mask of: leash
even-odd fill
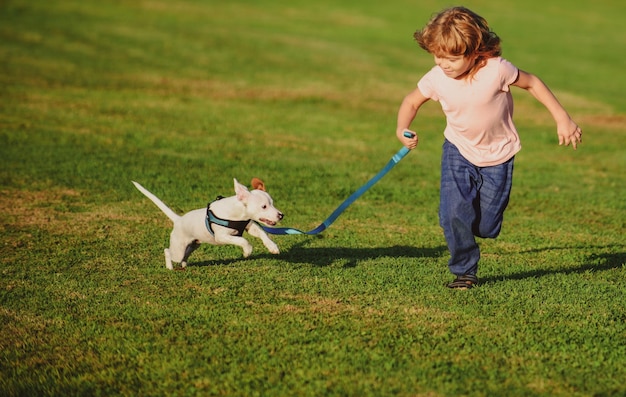
[[[411,151],[403,146],[390,160],[382,170],[345,200],[324,222],[314,229],[306,232],[293,228],[279,228],[269,227],[259,224],[267,233],[278,235],[288,235],[303,234],[312,235],[319,234],[331,225],[339,216],[348,207],[383,177],[401,160]],[[403,135],[408,138],[412,138],[414,134],[406,130]]]

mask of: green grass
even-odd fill
[[[166,271],[163,256],[171,222],[129,183],[136,179],[180,213],[204,206],[209,199],[232,192],[232,177],[246,183],[254,176],[264,179],[278,207],[287,214],[282,225],[311,230],[326,218],[338,204],[380,170],[400,146],[394,135],[396,111],[402,99],[433,62],[411,39],[412,33],[445,4],[434,1],[227,1],[42,1],[0,0],[0,233],[0,394],[10,396],[54,395],[427,396],[626,396],[626,209],[625,100],[626,78],[623,72],[623,1],[472,2],[464,4],[484,15],[503,39],[505,57],[546,81],[584,131],[585,142],[577,151],[557,146],[555,126],[546,110],[524,91],[515,90],[517,122],[524,148],[517,157],[512,199],[500,238],[482,241],[481,286],[469,291],[448,291],[447,249],[437,219],[439,160],[444,121],[437,103],[427,103],[413,126],[420,132],[420,146],[319,236],[275,236],[282,254],[270,255],[256,240],[253,256],[244,260],[238,247],[203,246],[192,257],[187,271]]]

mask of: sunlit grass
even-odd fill
[[[237,246],[203,246],[193,254],[187,271],[166,271],[163,256],[172,224],[129,183],[136,179],[180,213],[204,206],[217,195],[231,195],[233,179],[263,178],[278,207],[287,214],[282,225],[311,230],[387,163],[400,146],[394,135],[395,113],[401,100],[433,62],[411,39],[412,32],[441,7],[436,4],[356,2],[336,3],[234,1],[221,4],[192,0],[173,2],[4,2],[0,7],[0,235],[0,395],[224,395],[583,396],[624,394],[626,318],[625,301],[626,159],[620,144],[624,137],[624,79],[619,62],[610,62],[620,41],[614,27],[622,25],[622,3],[549,5],[539,2],[519,4],[466,4],[485,16],[503,38],[507,58],[545,79],[586,133],[578,151],[557,146],[555,126],[547,111],[525,92],[514,90],[517,123],[524,148],[517,157],[512,199],[500,238],[482,241],[481,286],[469,291],[448,291],[447,251],[437,218],[440,147],[444,122],[438,103],[426,103],[414,125],[421,144],[319,236],[276,236],[282,254],[271,256],[257,240],[253,255],[245,260]],[[589,37],[604,37],[589,46]]]

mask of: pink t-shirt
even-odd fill
[[[472,80],[457,80],[446,76],[440,67],[434,66],[417,84],[419,90],[426,97],[440,102],[447,119],[444,136],[457,147],[461,154],[472,163],[481,167],[501,164],[513,157],[521,148],[519,136],[513,122],[513,101],[509,86],[516,81],[519,71],[513,64],[500,57],[489,58],[485,66],[479,69]]]

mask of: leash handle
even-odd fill
[[[410,152],[410,149],[403,147],[396,154],[392,159],[396,163],[398,162],[405,156]],[[403,134],[406,138],[411,138],[415,137],[415,133],[412,132],[408,130],[405,130]]]
[[[412,138],[415,137],[415,133],[411,132],[413,131],[405,130],[403,134],[404,136],[408,138]]]
[[[391,159],[384,168],[364,185],[347,198],[324,222],[314,229],[310,231],[303,231],[293,228],[281,228],[269,227],[259,224],[262,229],[269,234],[282,235],[304,234],[311,235],[319,234],[332,224],[337,219],[341,213],[372,186],[391,170],[395,165],[407,155],[411,151],[407,147],[403,146]],[[404,137],[411,138],[416,135],[409,130],[404,131]]]

